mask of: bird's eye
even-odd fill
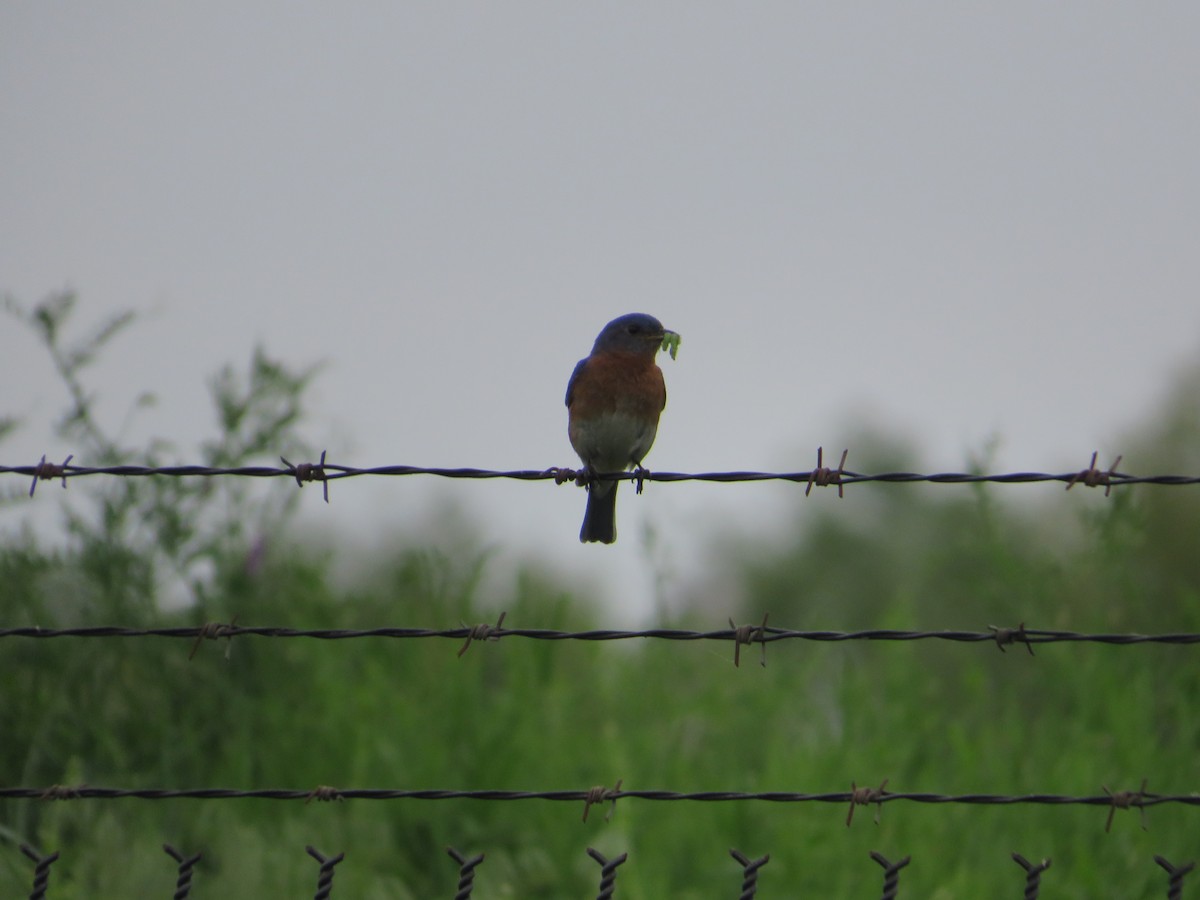
[[[639,329],[637,325],[630,324],[632,325],[627,326],[627,332],[632,335],[638,333]]]

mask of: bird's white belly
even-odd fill
[[[643,459],[653,443],[657,427],[657,423],[649,423],[623,412],[612,411],[586,422],[573,421],[570,435],[571,443],[583,461],[597,471],[620,471]]]

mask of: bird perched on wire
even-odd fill
[[[597,338],[589,356],[577,363],[567,387],[568,435],[571,443],[590,474],[622,471],[632,465],[640,467],[656,436],[660,414],[666,403],[665,382],[655,359],[659,346],[670,345],[673,357],[678,335],[665,329],[659,320],[649,315],[634,312],[608,322]],[[617,482],[592,480],[588,485],[587,507],[580,534],[580,542],[615,542],[615,508]]]

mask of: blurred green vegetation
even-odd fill
[[[507,641],[474,645],[460,660],[445,641],[240,639],[203,645],[191,660],[187,640],[6,639],[0,649],[0,781],[9,785],[284,788],[580,789],[621,779],[627,789],[833,792],[884,780],[893,791],[1099,794],[1102,786],[1186,794],[1198,785],[1200,667],[1195,647],[1044,644],[1033,658],[1022,648],[940,643],[772,643],[763,669],[754,647],[734,670],[730,648],[707,643]],[[63,852],[49,879],[52,899],[170,895],[175,865],[158,849],[163,842],[203,855],[192,897],[304,897],[314,889],[317,867],[302,848],[347,854],[335,873],[334,896],[381,898],[449,897],[457,872],[444,847],[485,853],[474,898],[593,896],[599,871],[584,849],[631,856],[618,873],[617,896],[646,899],[735,897],[742,876],[727,849],[772,856],[760,879],[759,897],[875,897],[882,877],[867,851],[914,859],[899,881],[905,897],[1017,897],[1024,877],[1008,854],[1053,858],[1045,896],[1161,896],[1166,880],[1152,854],[1181,863],[1197,857],[1197,809],[1169,806],[1119,813],[1105,834],[1105,808],[896,804],[858,809],[849,829],[844,805],[624,801],[581,822],[582,805],[547,802],[8,801],[0,802],[0,896],[25,896],[33,870],[17,844]],[[744,622],[770,611],[772,624],[800,628],[968,628],[992,624],[1108,631],[1200,631],[1196,490],[1147,487],[1113,492],[1035,488],[1037,508],[1009,503],[1000,490],[879,485],[839,502],[800,504],[789,542],[768,551],[727,534],[717,564],[741,589]],[[329,554],[260,543],[257,535],[284,530],[297,492],[282,485],[247,485],[243,479],[112,479],[72,483],[89,494],[92,514],[70,513],[65,543],[46,548],[27,531],[10,529],[0,550],[0,622],[5,626],[192,625],[211,620],[311,628],[451,627],[508,612],[507,625],[571,629],[605,626],[585,600],[528,569],[506,597],[478,597],[487,555],[468,541],[398,553],[349,589],[332,583]],[[308,459],[294,435],[313,370],[294,372],[258,351],[244,376],[226,368],[213,382],[217,438],[184,456],[235,466],[283,448]],[[31,312],[7,305],[40,333],[68,386],[72,406],[59,427],[88,462],[167,461],[176,448],[124,449],[95,421],[84,369],[130,319],[115,319],[72,348],[62,344],[72,298],[56,297]],[[1200,372],[1186,374],[1125,457],[1127,471],[1192,473],[1200,468]],[[866,436],[878,455],[862,468],[906,467],[905,450],[887,436]],[[662,625],[720,628],[725,614],[696,609]],[[186,585],[188,603],[164,606],[163,584]]]

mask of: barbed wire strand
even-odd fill
[[[194,626],[147,628],[106,625],[54,628],[27,626],[0,628],[0,638],[52,639],[57,638],[162,638],[197,641],[253,637],[280,639],[346,640],[373,638],[398,639],[447,639],[456,641],[485,639],[494,642],[506,637],[550,641],[610,641],[636,639],[675,641],[733,641],[741,644],[796,640],[817,642],[876,641],[945,641],[961,643],[993,643],[1002,650],[1009,644],[1094,643],[1118,646],[1153,644],[1180,645],[1200,645],[1200,633],[1096,633],[989,626],[989,631],[868,629],[851,631],[821,630],[794,630],[759,624],[709,631],[664,628],[635,630],[599,629],[578,631],[532,628],[504,628],[491,625],[436,629],[409,627],[382,627],[366,629],[303,629],[279,626],[252,626],[216,623]]]
[[[309,481],[321,481],[327,490],[329,481],[366,476],[406,476],[423,475],[454,479],[496,479],[585,483],[593,481],[673,482],[694,481],[717,483],[783,481],[806,485],[806,495],[813,486],[845,486],[864,483],[1005,484],[1063,482],[1068,490],[1077,484],[1105,488],[1106,495],[1114,486],[1141,484],[1176,486],[1200,484],[1200,475],[1160,475],[1140,476],[1116,471],[1120,456],[1108,470],[1097,469],[1095,452],[1087,469],[1058,473],[1027,471],[991,474],[983,473],[944,472],[928,474],[909,472],[862,473],[844,468],[845,457],[838,469],[825,468],[819,455],[817,468],[808,471],[770,472],[748,470],[688,473],[639,469],[632,472],[595,472],[567,467],[514,470],[498,470],[470,467],[432,467],[409,465],[356,467],[327,462],[324,450],[318,463],[293,463],[281,458],[285,466],[252,466],[220,467],[192,464],[164,466],[132,465],[83,466],[71,464],[72,454],[61,464],[47,462],[45,456],[35,465],[0,465],[0,474],[13,474],[31,478],[31,496],[39,480],[59,480],[64,488],[69,479],[99,475],[123,477],[216,477],[291,478],[301,487]]]
[[[162,800],[185,799],[215,800],[258,799],[282,801],[403,800],[452,800],[511,801],[540,800],[580,803],[596,803],[596,788],[555,790],[338,788],[323,786],[313,789],[263,788],[134,788],[104,787],[83,784],[68,785],[0,787],[0,798],[45,800],[124,799]],[[1096,806],[1114,810],[1134,808],[1142,809],[1164,804],[1200,806],[1200,793],[1158,794],[1143,790],[1121,791],[1090,795],[1070,795],[1051,793],[1007,794],[979,793],[956,794],[875,790],[868,802],[882,804],[898,802],[1003,806],[1011,805]],[[861,804],[856,790],[813,793],[786,791],[704,791],[690,792],[603,788],[603,801],[629,800],[718,802],[761,801],[776,803],[806,803]]]

